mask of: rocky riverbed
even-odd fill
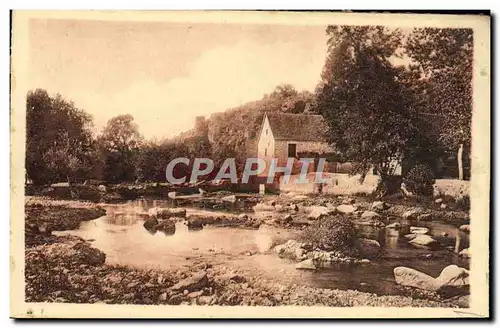
[[[218,257],[201,257],[170,268],[141,269],[130,265],[109,264],[104,253],[82,238],[71,236],[53,236],[52,231],[75,229],[82,222],[102,216],[104,211],[96,204],[73,202],[63,202],[29,197],[26,206],[26,301],[70,302],[81,303],[181,304],[216,305],[261,305],[266,306],[287,305],[364,306],[402,306],[467,307],[467,296],[444,296],[434,290],[428,290],[405,284],[400,285],[400,295],[379,295],[353,290],[343,290],[313,287],[291,282],[281,282],[247,270],[245,266],[225,263]],[[320,218],[333,212],[349,216],[354,220],[371,226],[386,225],[390,205],[377,203],[359,203],[351,198],[325,199],[299,195],[289,195],[281,197],[266,197],[253,208],[255,212],[220,216],[216,214],[195,216],[191,210],[175,219],[190,222],[201,222],[201,226],[230,224],[255,229],[260,226],[278,226],[300,231]],[[326,253],[312,250],[307,246],[297,242],[300,248],[305,248],[295,262],[300,263],[308,259],[316,270]],[[349,258],[340,253],[331,252],[326,255],[330,259],[336,258],[340,261],[359,262],[369,266],[369,260],[362,257]],[[164,218],[162,213],[152,211],[144,216],[145,222],[154,217],[158,223],[172,219],[171,214]],[[289,252],[284,245],[268,243],[269,248],[274,250],[276,258]],[[363,248],[377,251],[377,245],[365,240]],[[428,214],[429,210],[425,209],[414,215]],[[226,199],[223,203],[231,203],[233,199]],[[44,228],[48,223],[51,228]]]

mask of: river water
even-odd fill
[[[402,222],[402,229],[397,230],[359,226],[359,237],[375,239],[382,245],[383,252],[381,257],[367,265],[339,264],[327,269],[312,271],[297,270],[293,262],[280,258],[269,249],[273,246],[295,237],[297,231],[263,225],[258,229],[248,229],[233,227],[220,227],[206,226],[200,230],[191,230],[182,222],[177,222],[175,233],[151,232],[143,227],[144,219],[147,215],[147,210],[152,207],[167,207],[171,205],[168,201],[142,199],[116,204],[106,204],[107,215],[92,221],[82,222],[78,230],[59,232],[58,234],[73,234],[88,240],[107,255],[106,260],[107,264],[122,264],[144,269],[153,268],[174,268],[203,262],[234,269],[238,269],[252,275],[283,283],[292,283],[317,287],[341,289],[352,289],[379,294],[398,294],[393,275],[393,268],[404,265],[437,277],[444,267],[453,264],[468,268],[468,261],[460,258],[452,251],[455,246],[457,230],[454,226],[438,222],[422,222],[417,225],[429,228],[429,234],[443,246],[436,250],[418,249],[409,244],[403,236],[409,232],[410,223]],[[468,247],[468,236],[460,232],[461,248]],[[188,213],[204,213],[200,209],[188,208]]]

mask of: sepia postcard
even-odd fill
[[[159,11],[14,11],[12,21],[11,74],[11,317],[16,318],[490,318],[490,253],[490,17],[486,15],[403,14],[391,13]]]

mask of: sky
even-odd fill
[[[318,83],[326,55],[326,41],[325,26],[315,26],[165,23],[161,22],[125,22],[41,19],[33,19],[30,23],[29,61],[30,89],[41,88],[52,94],[58,93],[92,115],[98,132],[114,116],[127,113],[133,115],[141,133],[147,138],[169,138],[192,128],[196,116],[208,116],[262,97],[266,93],[270,93],[278,84],[289,83],[299,90],[306,89],[312,91]]]

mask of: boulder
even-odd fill
[[[424,234],[416,234],[415,238],[411,239],[409,242],[413,245],[417,247],[430,247],[436,244],[437,243],[436,240],[429,236]]]
[[[418,215],[422,214],[423,210],[422,208],[417,208],[419,207],[412,209],[407,211],[402,214],[402,218],[408,220],[415,219],[419,216]]]
[[[274,250],[280,257],[287,258],[294,260],[299,260],[299,261],[303,260],[307,252],[307,250],[302,246],[305,246],[301,243],[294,240],[289,240],[284,244],[283,244],[275,246]]]
[[[429,229],[425,227],[417,227],[411,226],[410,229],[410,233],[415,234],[427,234],[429,231]]]
[[[147,230],[151,230],[155,228],[159,223],[156,217],[151,217],[147,219],[146,219],[143,225]]]
[[[231,195],[223,197],[220,199],[224,202],[235,203],[236,201],[237,200],[235,195]]]
[[[359,249],[362,256],[368,258],[373,258],[371,259],[378,257],[379,254],[381,250],[381,247],[378,241],[370,239],[360,238],[361,239],[357,239],[356,244],[357,248]]]
[[[308,218],[311,219],[319,219],[320,217],[328,215],[330,212],[330,211],[327,207],[323,206],[310,206],[307,210],[309,211]]]
[[[404,286],[412,287],[429,291],[436,291],[441,287],[438,283],[435,278],[426,274],[411,268],[405,267],[395,267],[394,272],[395,280],[397,284]]]
[[[453,287],[459,287],[457,288],[465,287],[469,285],[469,271],[456,265],[449,265],[443,269],[440,275],[435,279],[440,287],[440,288]]]
[[[175,233],[176,229],[175,224],[173,221],[167,220],[163,220],[155,226],[153,227],[157,230],[159,230],[165,233],[165,234],[172,235]]]
[[[350,205],[343,204],[338,206],[337,206],[336,210],[341,213],[346,214],[351,214],[357,209],[354,206]]]
[[[373,210],[379,210],[381,211],[386,209],[390,207],[384,202],[382,201],[376,201],[372,203],[371,208]]]
[[[393,223],[392,223],[386,226],[386,228],[393,229],[399,229],[401,228],[401,224],[399,222],[395,222]]]
[[[303,261],[296,264],[295,267],[296,269],[311,270],[316,270],[316,267],[314,263],[313,264],[313,259],[307,259]]]
[[[208,279],[207,274],[206,272],[202,272],[182,280],[173,286],[171,288],[172,291],[182,291],[187,290],[188,292],[192,292],[204,288],[208,283]]]
[[[107,190],[106,186],[102,185],[99,185],[97,188],[99,192],[106,193],[107,191]]]
[[[362,219],[371,219],[378,218],[381,216],[377,213],[372,211],[364,211],[362,215],[361,216]]]
[[[342,202],[342,204],[348,205],[353,204],[357,201],[356,200],[352,198],[348,197],[346,198],[344,198]]]
[[[464,225],[462,225],[459,227],[459,231],[460,230],[464,232],[470,233],[470,225],[468,224]]]

